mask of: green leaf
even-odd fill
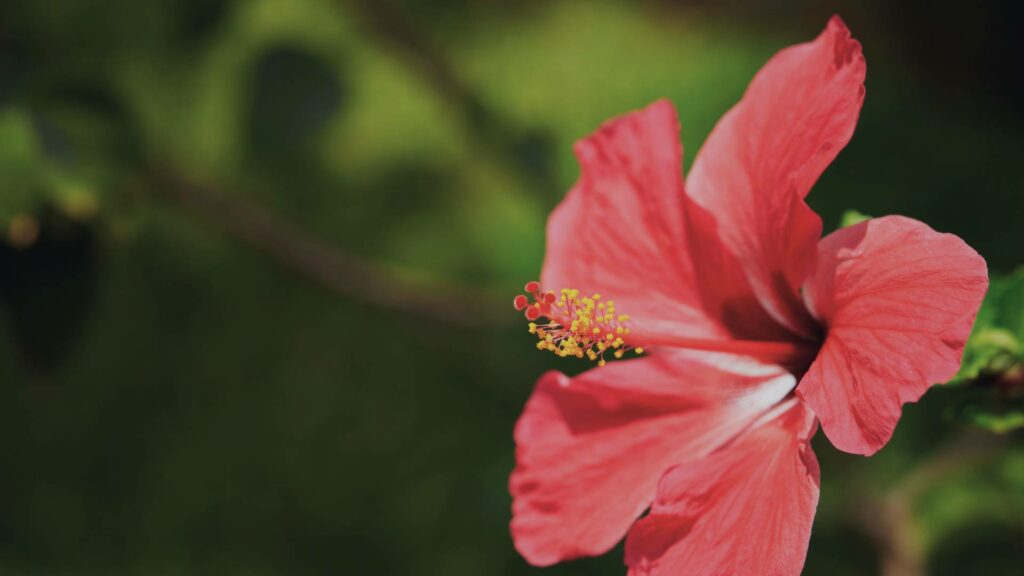
[[[963,362],[955,381],[967,381],[976,379],[984,373],[990,375],[1003,373],[1024,362],[1024,268],[1008,276],[991,278],[989,291],[978,314],[965,350]]]
[[[963,419],[973,425],[998,434],[1002,434],[1024,427],[1024,268],[1008,276],[990,278],[990,289],[980,310],[966,347],[961,368],[954,382],[971,385],[965,389],[970,395],[956,411]]]
[[[1024,428],[1024,412],[1018,411],[1013,411],[1005,413],[993,413],[977,410],[969,414],[973,424],[977,426],[998,434],[1004,434],[1020,428]]]
[[[64,214],[80,221],[88,220],[117,193],[122,190],[140,164],[142,150],[128,114],[120,100],[111,91],[98,88],[85,88],[74,91],[70,91],[48,101],[34,110],[37,132],[41,145],[42,157],[40,175],[45,200]]]
[[[998,372],[1006,370],[1016,362],[1021,350],[1021,343],[1015,335],[1007,330],[988,326],[975,331],[972,335],[966,348],[960,371],[957,376],[956,380],[976,380],[983,372]]]
[[[36,190],[38,182],[40,153],[31,120],[25,111],[14,108],[0,110],[0,182],[3,188],[0,194],[0,225],[5,226],[15,216],[31,211],[34,207]]]
[[[1004,328],[1013,333],[1019,341],[1024,341],[1024,267],[1008,277],[1000,281],[1001,286],[999,301],[994,313],[994,324]]]
[[[870,219],[872,217],[852,209],[851,210],[847,210],[841,215],[839,228],[843,228],[848,227]]]

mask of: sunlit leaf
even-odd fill
[[[990,289],[977,316],[973,330],[966,347],[961,369],[955,380],[961,382],[976,379],[985,374],[993,375],[1007,371],[1024,360],[1024,270],[1020,270],[1008,277],[993,277],[990,281]]]
[[[851,226],[870,219],[872,217],[859,212],[860,211],[850,209],[843,212],[840,218],[840,223],[839,227],[843,228]]]

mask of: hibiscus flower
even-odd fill
[[[837,449],[870,456],[890,439],[904,403],[916,401],[930,385],[949,380],[957,371],[966,339],[988,285],[985,261],[958,237],[936,232],[921,222],[896,215],[867,221],[821,237],[822,221],[803,201],[814,182],[852,136],[864,96],[865,63],[860,46],[837,16],[814,41],[781,50],[757,74],[740,102],[720,119],[683,182],[678,120],[667,100],[609,122],[576,145],[582,176],[547,222],[547,251],[540,282],[531,282],[514,304],[527,315],[539,349],[594,360],[601,364],[573,378],[554,371],[541,376],[515,429],[517,466],[509,482],[514,501],[511,529],[516,548],[531,564],[543,566],[576,557],[602,554],[626,536],[625,561],[633,575],[797,575],[802,570],[819,492],[819,469],[809,443],[819,425]]]

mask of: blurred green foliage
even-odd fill
[[[1014,274],[991,277],[990,288],[977,319],[967,346],[961,368],[955,383],[965,385],[964,397],[955,408],[965,420],[996,433],[1004,433],[1024,427],[1024,269],[1018,269]]]
[[[823,468],[822,497],[806,574],[879,574],[887,563],[887,520],[864,512],[897,502],[908,510],[903,523],[929,574],[1016,574],[1024,560],[1024,455],[1016,425],[1022,384],[1013,378],[1024,340],[1024,273],[1005,275],[1022,261],[1024,200],[1017,165],[1024,148],[1023,90],[1009,71],[1019,69],[1013,2],[961,6],[956,12],[913,3],[797,4],[784,8],[756,2],[692,3],[661,1],[393,2],[306,0],[205,1],[49,0],[6,2],[0,9],[0,292],[4,310],[0,342],[0,492],[0,574],[623,574],[621,551],[544,570],[529,568],[510,546],[507,476],[513,464],[512,427],[535,377],[548,368],[578,368],[535,353],[509,306],[510,325],[428,319],[325,290],[232,234],[228,217],[199,213],[158,192],[154,166],[209,184],[229,198],[258,206],[347,254],[511,296],[540,270],[545,217],[578,175],[571,144],[607,119],[666,95],[679,107],[687,162],[760,65],[778,48],[815,36],[832,12],[840,11],[864,44],[869,66],[867,99],[855,137],[809,198],[831,227],[850,206],[875,215],[902,213],[961,236],[985,256],[994,272],[993,290],[976,327],[960,379],[908,407],[893,442],[870,461],[836,452],[820,434],[814,444]]]
[[[850,209],[843,212],[840,217],[839,227],[843,228],[855,225],[859,223],[870,219],[871,216],[863,214],[855,210]]]
[[[36,184],[33,180],[37,173],[37,164],[39,160],[38,147],[30,120],[23,111],[7,109],[0,114],[0,141],[2,148],[0,155],[0,179],[8,188],[0,199],[0,220],[8,224],[16,215],[34,210],[32,194]]]

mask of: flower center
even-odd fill
[[[530,322],[528,330],[538,338],[537,349],[549,351],[561,357],[587,358],[601,366],[606,364],[605,354],[609,353],[616,358],[622,358],[628,350],[641,355],[643,348],[627,344],[623,338],[631,333],[628,314],[616,314],[614,300],[602,301],[600,294],[580,297],[579,289],[562,289],[559,294],[549,291],[542,291],[540,284],[534,281],[526,284],[525,290],[533,299],[532,303],[527,295],[518,295],[514,300],[514,307],[522,312]],[[542,318],[549,321],[537,323]]]

